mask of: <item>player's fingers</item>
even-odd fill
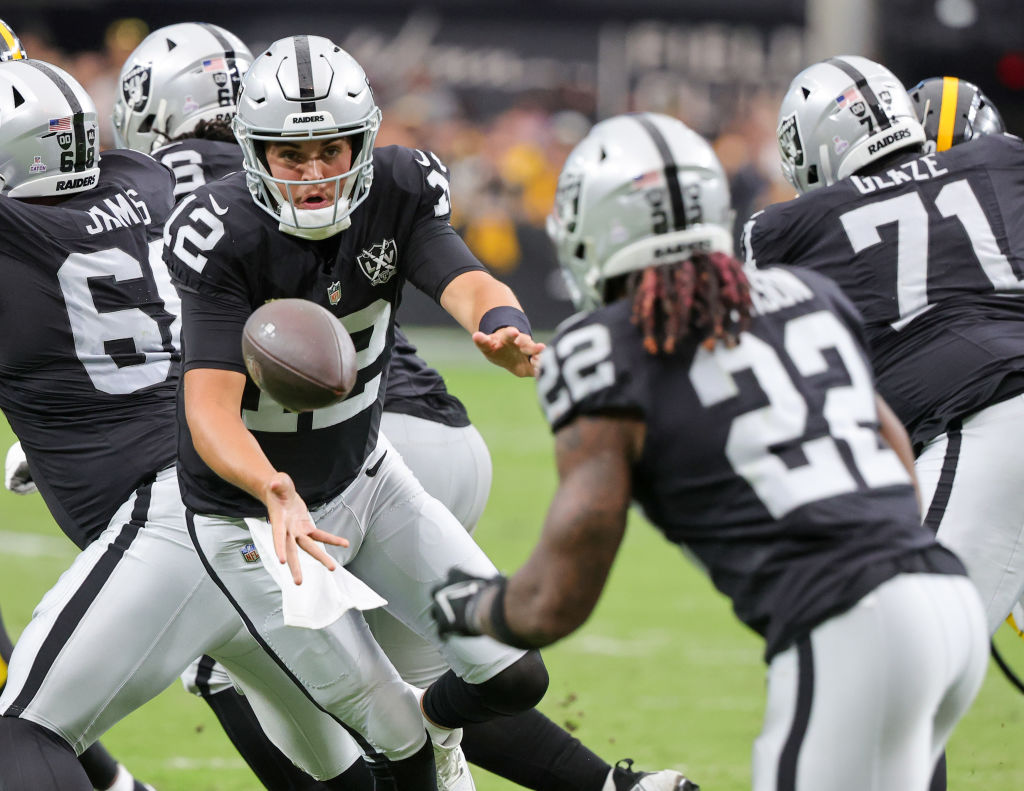
[[[337,565],[333,558],[325,551],[323,547],[309,536],[303,536],[298,542],[300,547],[315,559],[324,565],[329,571],[334,571]]]
[[[341,547],[349,547],[349,542],[346,538],[332,534],[319,528],[316,528],[308,533],[309,537],[317,541],[328,544]]]
[[[284,564],[287,559],[286,555],[287,529],[271,520],[274,550],[279,563]]]
[[[290,540],[286,542],[286,550],[287,562],[293,578],[294,583],[297,585],[302,585],[302,575],[300,562],[296,541]]]

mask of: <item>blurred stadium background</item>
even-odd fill
[[[1011,130],[1024,129],[1024,4],[1017,0],[539,0],[392,0],[319,2],[266,0],[7,0],[0,12],[21,36],[31,56],[64,65],[85,85],[96,101],[104,121],[104,142],[110,144],[109,119],[119,69],[127,55],[151,29],[177,21],[211,21],[234,31],[256,52],[281,36],[314,31],[331,38],[353,54],[366,69],[385,117],[378,144],[398,143],[433,150],[452,168],[454,222],[479,257],[518,291],[536,326],[552,329],[569,311],[542,227],[563,158],[594,120],[629,109],[673,113],[712,140],[730,176],[738,224],[764,204],[791,196],[780,175],[774,132],[778,103],[789,80],[808,62],[833,54],[863,54],[886,63],[908,84],[946,72],[977,82],[1002,111]],[[445,322],[447,317],[419,294],[410,294],[403,312],[405,324]]]
[[[398,143],[435,151],[451,168],[455,224],[479,257],[516,290],[539,330],[550,330],[570,312],[542,226],[565,155],[595,120],[626,110],[655,110],[678,116],[713,141],[731,179],[738,224],[755,209],[793,194],[781,177],[774,133],[777,108],[787,83],[804,65],[831,54],[863,54],[886,63],[909,86],[928,76],[951,74],[977,82],[1001,110],[1011,132],[1024,131],[1024,2],[1013,0],[399,0],[308,2],[303,0],[7,0],[0,14],[21,36],[31,56],[62,65],[78,77],[97,101],[109,146],[109,115],[120,65],[147,32],[175,21],[210,21],[234,31],[257,53],[277,37],[314,31],[338,42],[365,66],[385,118],[378,144]],[[548,655],[554,683],[543,707],[611,760],[630,754],[646,767],[673,765],[691,769],[710,791],[749,787],[749,743],[759,729],[763,699],[759,641],[733,622],[719,596],[650,530],[635,531],[594,622]],[[495,455],[495,488],[479,538],[501,568],[512,572],[530,551],[554,484],[550,444],[528,383],[515,386],[480,362],[457,332],[413,332],[429,359],[451,378],[452,390],[464,398]],[[253,787],[205,709],[178,689],[166,694],[113,731],[108,742],[137,771],[164,791]],[[994,670],[977,704],[953,740],[951,789],[1024,789],[1024,764],[1019,759],[1021,701]],[[4,493],[1,500],[0,602],[14,635],[21,631],[34,604],[72,557],[70,543],[61,544],[41,505]],[[412,291],[401,308],[404,325],[452,324],[431,302]],[[1001,634],[1004,653],[1021,657],[1024,649]],[[477,776],[482,791],[512,786]],[[641,616],[636,602],[655,603]]]

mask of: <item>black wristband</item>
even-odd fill
[[[488,310],[481,318],[479,324],[479,331],[489,335],[501,328],[511,326],[532,337],[532,329],[525,313],[519,309],[511,306],[498,306]]]
[[[504,644],[519,648],[530,649],[534,647],[512,631],[507,622],[504,609],[505,596],[508,581],[506,577],[501,576],[495,580],[494,584],[497,589],[491,605],[489,616],[491,634],[498,640]]]

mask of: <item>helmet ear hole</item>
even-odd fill
[[[148,114],[142,121],[139,126],[139,133],[149,133],[152,129],[155,119],[155,114]]]
[[[807,176],[807,180],[808,184],[817,184],[819,180],[818,174],[818,170],[817,165],[812,165],[808,167]]]
[[[16,87],[12,86],[12,92],[14,107],[16,108],[25,103],[25,99],[22,94],[18,91]]]

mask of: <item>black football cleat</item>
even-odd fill
[[[699,791],[699,786],[688,779],[679,772],[672,770],[664,770],[652,772],[639,772],[632,769],[633,759],[624,759],[618,761],[613,771],[612,777],[615,787],[615,791]]]

